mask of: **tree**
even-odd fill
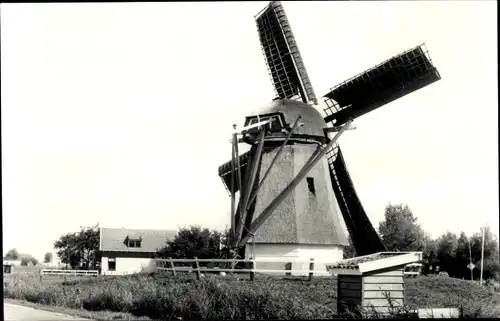
[[[500,273],[500,267],[498,267],[499,257],[499,247],[498,242],[495,236],[491,231],[490,227],[485,227],[484,248],[484,259],[483,280],[493,276],[498,273]],[[471,246],[473,263],[478,267],[474,270],[474,278],[479,279],[480,275],[481,259],[482,233],[475,233],[471,238]],[[487,270],[487,266],[489,266]]]
[[[214,230],[203,229],[199,226],[192,226],[188,228],[181,228],[174,239],[168,241],[166,245],[163,249],[159,249],[158,253],[160,257],[185,258],[192,258],[196,257],[201,259],[216,258],[220,257],[221,253],[220,244],[224,242],[224,234]]]
[[[461,232],[459,237],[457,241],[457,245],[455,257],[455,263],[456,265],[454,269],[456,270],[456,277],[470,279],[470,270],[466,267],[470,263],[469,244],[469,239],[465,233]]]
[[[486,258],[488,259],[484,259],[483,275],[483,279],[485,280],[490,279],[494,279],[499,280],[500,274],[500,263],[499,261],[492,258]],[[480,269],[480,263],[477,268]]]
[[[433,269],[439,262],[437,258],[437,242],[431,238],[429,234],[424,234],[423,241],[423,250],[422,248],[423,256],[423,273],[427,274],[431,272],[430,268],[432,265]]]
[[[440,236],[437,241],[437,257],[442,271],[447,271],[450,276],[459,276],[456,272],[457,268],[456,261],[456,256],[458,245],[458,240],[457,235],[451,232],[447,232]]]
[[[19,256],[21,261],[21,263],[20,261],[21,266],[26,266],[30,265],[34,266],[38,264],[38,260],[31,255],[29,254],[20,254]]]
[[[379,228],[379,232],[383,242],[389,251],[419,251],[424,249],[424,233],[413,214],[407,205],[400,204],[396,205],[387,204],[385,211],[385,220],[380,223]]]
[[[82,253],[81,249],[82,245],[78,242],[78,233],[68,233],[61,236],[58,240],[54,242],[54,248],[57,249],[57,254],[60,259],[62,263],[64,263],[72,268],[75,268],[79,266],[82,259]]]
[[[19,254],[17,250],[18,249],[12,248],[14,249],[9,250],[4,257],[5,260],[10,260],[14,261],[19,259]]]
[[[50,263],[52,261],[53,255],[51,252],[47,252],[44,256],[44,263]]]
[[[99,228],[97,224],[95,227],[82,228],[80,232],[74,233],[69,233],[62,235],[59,239],[54,242],[54,248],[57,249],[57,254],[61,260],[62,263],[69,264],[73,269],[77,268],[84,269],[96,269],[99,264],[97,258],[99,247]]]

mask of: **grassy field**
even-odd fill
[[[189,276],[170,277],[164,274],[138,275],[117,277],[77,278],[48,277],[41,280],[39,276],[21,275],[4,276],[4,297],[45,305],[98,312],[100,320],[126,319],[131,315],[159,320],[178,319],[301,319],[321,319],[338,317],[336,313],[336,279],[332,277],[318,278],[310,282],[298,279],[290,280],[275,277],[257,276],[255,281],[239,280],[233,277],[207,277],[198,281]],[[500,293],[496,293],[491,289],[470,282],[448,278],[427,277],[423,276],[415,279],[406,279],[406,294],[408,306],[412,308],[441,307],[462,307],[465,317],[500,317]],[[117,317],[115,313],[123,313],[122,317]]]

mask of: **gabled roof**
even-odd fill
[[[137,229],[113,228],[100,228],[100,251],[132,252],[153,253],[166,246],[166,241],[174,238],[178,231],[172,230]],[[127,238],[132,239],[141,239],[141,248],[131,248],[127,246],[126,241]]]
[[[364,273],[379,270],[406,265],[412,263],[418,262],[422,260],[422,252],[380,252],[372,254],[344,260],[332,265],[328,265],[327,268],[331,273],[352,274],[356,274],[360,275]]]

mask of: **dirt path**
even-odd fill
[[[40,310],[29,307],[21,306],[8,303],[4,302],[4,321],[29,321],[52,320],[57,320],[55,321],[63,320],[85,320],[82,318],[78,318],[71,316],[63,314]]]

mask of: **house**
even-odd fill
[[[13,265],[14,264],[6,263],[4,261],[3,266],[3,272],[4,274],[8,274],[12,273]]]
[[[156,269],[154,258],[159,249],[165,247],[167,240],[172,239],[178,233],[173,230],[132,229],[116,228],[100,228],[100,246],[99,246],[101,261],[101,275],[121,275],[128,274],[154,272]]]
[[[5,260],[4,258],[3,263],[4,265],[17,266],[21,266],[21,260]]]

